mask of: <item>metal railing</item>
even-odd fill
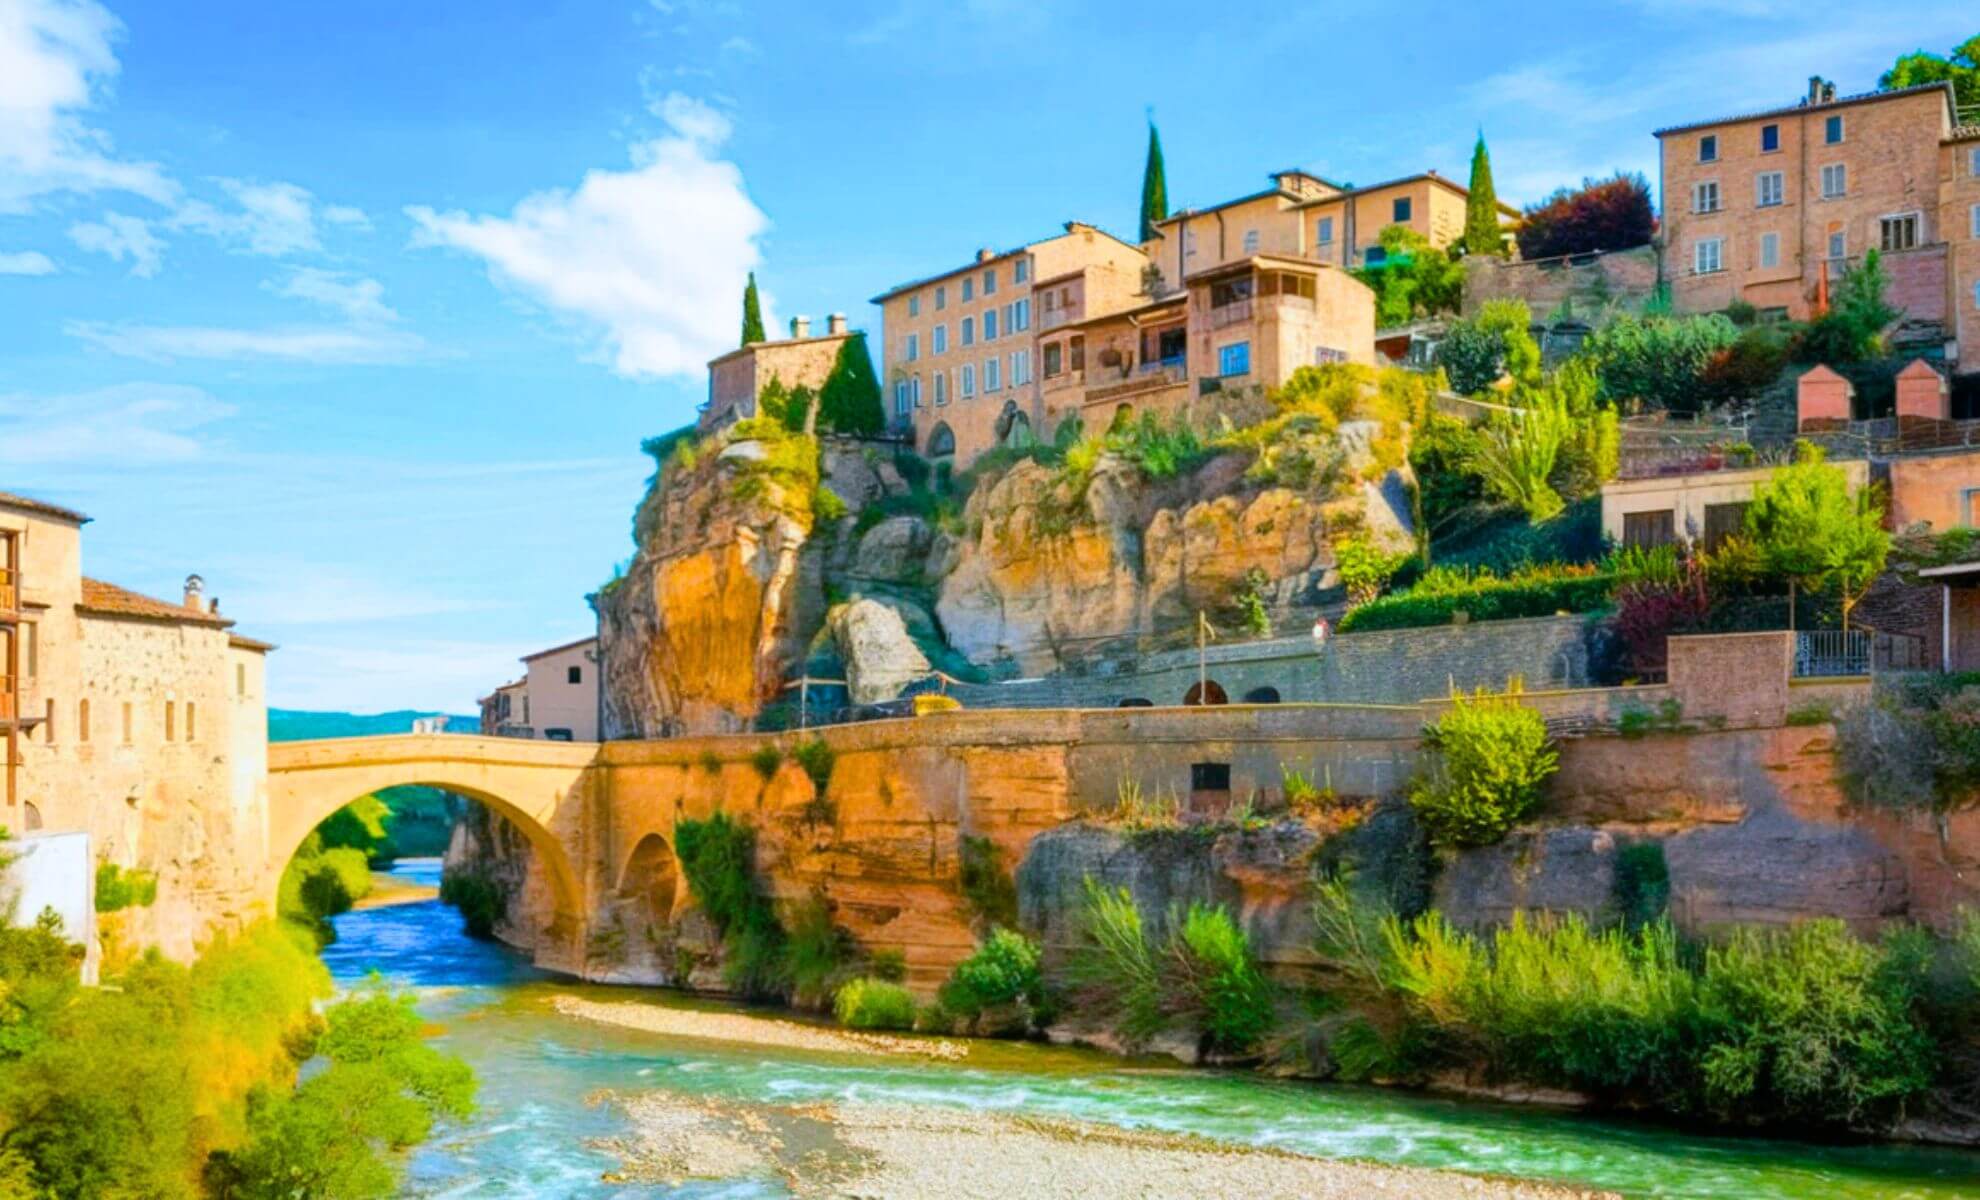
[[[1253,316],[1253,300],[1246,299],[1210,309],[1210,326],[1215,329],[1251,320]]]
[[[1869,675],[1872,658],[1871,637],[1867,632],[1860,630],[1819,630],[1815,631],[1801,631],[1796,634],[1792,675],[1796,678],[1812,678]]]

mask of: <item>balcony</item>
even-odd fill
[[[1070,306],[1041,311],[1038,320],[1038,328],[1040,332],[1052,330],[1078,319],[1074,311]]]
[[[1218,329],[1249,321],[1254,317],[1254,300],[1246,299],[1211,308],[1209,312],[1209,320],[1211,329]]]
[[[1089,388],[1083,402],[1089,404],[1160,390],[1186,382],[1187,374],[1181,358],[1154,363],[1142,364],[1130,378],[1104,386]]]

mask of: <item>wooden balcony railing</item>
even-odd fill
[[[1210,323],[1212,328],[1220,328],[1251,320],[1253,316],[1253,301],[1248,299],[1210,309]]]

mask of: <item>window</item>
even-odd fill
[[[1245,375],[1250,373],[1249,354],[1249,342],[1245,341],[1230,344],[1219,348],[1218,355],[1219,375],[1224,377]]]
[[[1259,232],[1255,229],[1248,229],[1244,231],[1242,242],[1244,254],[1256,254],[1260,248]]]
[[[56,740],[56,701],[50,697],[45,704],[45,713],[42,728],[42,739],[44,744],[53,744]]]
[[[1362,255],[1365,264],[1371,266],[1383,264],[1386,260],[1386,249],[1377,245],[1364,248]]]
[[[197,710],[196,703],[188,701],[186,705],[185,714],[186,719],[185,740],[189,742],[197,740]]]
[[[896,380],[895,389],[895,412],[897,416],[905,416],[909,411],[909,385],[907,380]]]
[[[1705,505],[1704,512],[1703,546],[1706,551],[1716,551],[1727,539],[1738,535],[1743,531],[1748,505],[1745,501]]]
[[[1762,127],[1760,134],[1760,148],[1762,153],[1770,153],[1780,150],[1780,128],[1778,124],[1769,124]]]
[[[133,702],[125,701],[122,706],[121,721],[121,740],[123,745],[129,745],[133,742],[134,720]]]
[[[1882,217],[1880,221],[1880,249],[1885,252],[1914,249],[1918,243],[1919,214],[1913,213]]]
[[[1698,162],[1707,163],[1717,161],[1718,157],[1718,144],[1716,135],[1704,135],[1699,139],[1698,154]]]
[[[1821,194],[1824,199],[1845,196],[1847,183],[1845,164],[1829,164],[1821,167]]]
[[[1829,116],[1825,123],[1825,143],[1830,144],[1839,144],[1843,142],[1845,130],[1843,116],[1839,114]]]
[[[934,290],[935,307],[936,311],[942,311],[946,306],[946,289],[945,285],[937,285]]]
[[[1664,509],[1645,512],[1625,513],[1623,543],[1626,547],[1650,548],[1672,544],[1675,540],[1675,515],[1673,510]]]
[[[966,276],[961,280],[960,289],[960,300],[965,303],[973,299],[974,291],[974,278]]]
[[[947,324],[938,324],[933,327],[931,334],[931,353],[939,355],[947,352]]]
[[[1068,365],[1070,370],[1074,372],[1082,372],[1084,367],[1084,336],[1075,335],[1068,341]]]
[[[247,693],[245,664],[236,663],[236,695],[244,697]]]
[[[1703,181],[1694,184],[1692,191],[1692,212],[1703,214],[1717,212],[1720,208],[1720,194],[1718,181]]]
[[[933,398],[935,406],[943,406],[947,404],[946,382],[947,376],[947,371],[937,371],[933,377]]]
[[[1060,374],[1063,368],[1063,344],[1057,341],[1046,344],[1043,348],[1043,376],[1048,379],[1054,378]]]
[[[976,376],[974,363],[964,363],[960,369],[960,383],[959,398],[967,399],[973,397],[976,391]]]
[[[910,401],[913,408],[922,408],[922,379],[921,375],[916,375],[909,381]]]
[[[1980,281],[1976,281],[1974,288],[1974,306],[1976,310],[1980,310]]]
[[[1980,145],[1969,149],[1969,174],[1975,177],[1980,177]]]
[[[176,702],[167,699],[164,709],[164,740],[169,743],[175,739],[176,733]]]
[[[1030,300],[1027,298],[1014,301],[1012,307],[1012,317],[1008,324],[1010,331],[1017,332],[1028,330],[1030,323]]]
[[[1013,278],[1015,284],[1025,284],[1029,279],[1029,261],[1021,258],[1013,263]]]
[[[1010,381],[1013,386],[1023,385],[1030,381],[1029,351],[1025,350],[1013,351],[1010,357]]]
[[[1392,200],[1392,223],[1406,223],[1411,220],[1412,208],[1411,197],[1401,197]]]
[[[985,297],[996,294],[997,288],[997,273],[995,267],[984,270],[982,278],[982,293]]]
[[[1778,206],[1784,204],[1784,173],[1778,171],[1762,173],[1756,176],[1756,206],[1761,207]]]
[[[1705,274],[1718,272],[1723,269],[1723,238],[1711,238],[1701,240],[1694,244],[1694,274]]]
[[[1320,218],[1316,221],[1315,236],[1316,243],[1320,245],[1331,245],[1334,240],[1334,218],[1330,216]]]
[[[919,338],[918,333],[911,333],[906,337],[905,359],[910,362],[918,360],[919,354]]]
[[[24,644],[21,670],[24,678],[31,680],[38,677],[38,622],[24,622],[22,628]]]
[[[983,390],[987,393],[1001,390],[1001,361],[998,357],[993,355],[983,361],[982,372]]]
[[[971,316],[963,316],[960,322],[960,345],[965,347],[975,344],[975,318]]]
[[[1761,235],[1759,246],[1759,265],[1764,268],[1779,267],[1779,233],[1769,232]]]
[[[906,312],[909,317],[915,317],[919,315],[920,307],[920,299],[918,294],[908,296]]]
[[[1980,489],[1967,489],[1962,494],[1962,523],[1969,528],[1980,528]]]
[[[582,671],[581,666],[573,665],[567,668],[567,683],[574,685],[582,683]]]
[[[1970,219],[1970,234],[1973,238],[1980,239],[1980,204],[1976,204],[1971,207],[1969,215]]]
[[[1828,248],[1827,258],[1834,260],[1843,260],[1846,256],[1846,243],[1844,230],[1834,229],[1827,236]]]
[[[90,740],[90,703],[88,699],[80,699],[77,705],[77,734],[79,742],[86,743]]]
[[[982,314],[982,332],[983,340],[987,342],[995,340],[998,336],[998,311],[994,308],[986,308]]]
[[[1314,353],[1314,365],[1323,365],[1348,362],[1349,357],[1346,351],[1324,346],[1316,346]]]

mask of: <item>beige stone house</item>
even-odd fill
[[[1946,361],[1973,367],[1980,321],[1980,126],[1960,126],[1949,82],[1838,97],[1833,86],[1817,76],[1795,105],[1658,129],[1667,277],[1678,312],[1717,312],[1737,300],[1797,321],[1813,315],[1823,293],[1870,250],[1878,250],[1892,279],[1891,298],[1927,336],[1940,329]]]
[[[0,711],[8,742],[8,792],[0,823],[18,830],[87,831],[97,861],[157,873],[160,897],[154,907],[129,914],[132,937],[177,957],[189,955],[210,929],[198,913],[247,913],[266,854],[266,643],[237,634],[194,575],[178,602],[156,599],[82,574],[82,514],[25,497],[0,493],[0,560],[7,564],[0,596],[0,640],[5,641],[6,699]]]
[[[483,735],[583,742],[598,741],[600,728],[600,673],[597,637],[592,636],[523,656],[524,675],[479,699]]]
[[[789,338],[748,344],[709,361],[708,400],[700,407],[697,425],[705,433],[756,415],[756,396],[774,378],[787,388],[822,389],[846,341],[865,336],[861,332],[849,330],[845,315],[836,313],[829,315],[825,334],[812,336],[807,317],[791,318]]]

